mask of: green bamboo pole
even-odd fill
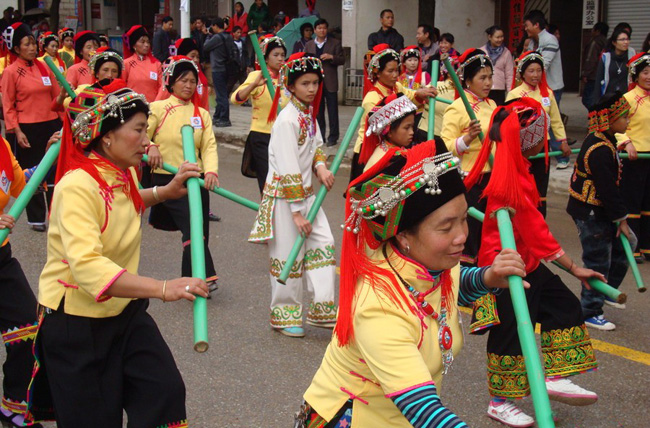
[[[189,178],[187,184],[190,213],[190,238],[192,270],[192,275],[205,281],[206,279],[205,256],[204,244],[202,202],[199,182],[197,178]],[[204,297],[196,295],[193,306],[194,318],[194,350],[201,353],[206,352],[208,348],[207,315],[207,303]],[[194,129],[188,125],[184,125],[181,130],[184,157],[188,162],[196,163],[196,157],[194,139]]]
[[[542,152],[535,155],[531,156],[528,157],[529,160],[536,159],[545,158],[546,154]],[[563,155],[563,151],[552,151],[548,153],[549,158],[552,157]],[[580,152],[580,151],[579,147],[578,149],[572,149],[571,152],[572,154],[576,154]]]
[[[428,120],[427,139],[431,141],[434,137],[435,119],[435,106],[436,98],[432,97],[429,100]],[[431,68],[431,81],[432,85],[437,85],[439,70],[439,60],[433,60]]]
[[[437,96],[435,98],[437,102],[441,102],[447,104],[452,104],[453,102],[453,101],[448,99]]]
[[[49,149],[45,154],[29,181],[25,186],[11,207],[8,213],[10,215],[17,221],[25,209],[27,205],[40,185],[44,180],[51,167],[57,159],[60,149],[60,140],[51,145]],[[0,232],[0,243],[4,242],[10,233],[10,229],[2,229]]]
[[[540,360],[525,293],[521,276],[508,276],[509,289],[517,322],[517,328],[520,342],[525,361],[525,365],[531,390],[537,423],[540,428],[546,428],[555,427],[554,423],[547,390],[545,384],[544,372]],[[509,212],[507,208],[500,208],[496,214],[502,247],[516,250],[516,246]]]
[[[216,194],[255,211],[259,211],[259,204],[258,204],[232,192],[220,187],[216,187],[209,190]],[[167,163],[163,163],[162,169],[175,175],[179,169]],[[198,179],[200,186],[204,188],[205,184],[203,179]],[[143,161],[148,163],[148,156],[143,154]]]
[[[267,87],[272,100],[275,96],[275,89],[273,85],[273,80],[272,80],[265,61],[264,55],[260,47],[259,42],[257,38],[257,31],[253,30],[248,33],[260,67],[262,73],[266,80]]]
[[[350,143],[355,135],[364,112],[363,107],[357,107],[355,113],[334,159],[330,167],[330,171],[334,174],[336,174],[348,148]],[[285,284],[292,267],[305,241],[306,237],[301,234],[295,242],[278,279],[278,283]],[[312,224],[328,192],[327,188],[322,184],[318,193],[307,215],[307,220]]]
[[[64,88],[69,96],[73,99],[77,96],[72,89],[59,69],[54,63],[52,59],[48,55],[44,55],[45,62],[54,74],[60,86]]]
[[[620,303],[625,303],[627,299],[627,295],[623,293],[609,285],[595,278],[589,278],[587,281],[592,288],[597,291],[603,294]],[[485,217],[484,213],[473,207],[468,208],[468,215],[474,218],[479,221],[483,222]],[[556,261],[552,263],[565,271],[569,271],[567,269]]]
[[[650,153],[638,153],[638,159],[650,159]],[[622,158],[627,159],[629,158],[629,154],[627,153],[619,153],[619,156]]]
[[[452,65],[448,56],[443,59],[443,63],[449,74],[454,84],[468,114],[471,120],[477,120],[476,114],[474,112],[468,100],[463,87]],[[482,131],[479,134],[479,138],[481,142],[484,140],[484,135]]]
[[[645,286],[637,265],[630,243],[627,237],[622,233],[621,233],[619,237],[621,241],[628,263],[632,271],[639,292],[644,292],[647,290]]]

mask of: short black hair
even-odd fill
[[[540,29],[540,30],[544,30],[547,26],[547,22],[544,13],[540,10],[535,9],[528,12],[524,17],[524,21],[530,21],[532,25],[538,24]]]
[[[224,29],[225,27],[225,23],[223,19],[219,17],[215,17],[211,22],[211,26],[216,26],[221,29]]]
[[[234,26],[232,30],[233,33],[238,31],[242,31],[242,28],[239,26]]]
[[[607,36],[609,30],[609,26],[604,22],[601,21],[596,23],[593,28],[594,30],[599,32],[601,35],[606,36]]]
[[[300,27],[300,32],[301,38],[304,34],[304,31],[308,29],[311,29],[313,33],[314,29],[314,26],[309,22],[304,22]]]
[[[321,19],[316,20],[314,24],[314,28],[318,27],[320,25],[326,25],[329,29],[329,24],[327,20],[323,18],[319,18]]]
[[[614,31],[622,29],[624,29],[629,33],[630,37],[632,33],[632,28],[630,24],[626,22],[620,22],[615,26]]]
[[[500,26],[496,25],[493,25],[485,30],[486,34],[490,35],[488,36],[492,36],[498,31],[503,31],[503,30]]]
[[[167,23],[174,20],[173,19],[171,16],[165,16],[164,18],[163,16],[162,22],[163,24]]]
[[[440,37],[440,41],[445,40],[452,44],[453,45],[455,41],[455,40],[454,36],[450,33],[443,33]]]
[[[430,38],[433,42],[433,37],[435,36],[433,28],[428,24],[420,24],[419,23],[418,28],[422,28],[423,33],[424,33],[428,34],[429,40]]]
[[[390,9],[383,9],[380,13],[380,18],[383,18],[384,14],[389,12],[393,14],[394,16],[394,12]]]

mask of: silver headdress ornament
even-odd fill
[[[629,69],[629,74],[633,77],[636,73],[636,67],[640,64],[644,62],[646,62],[650,65],[650,52],[649,52],[644,55],[631,62],[630,63],[628,67]]]
[[[369,118],[366,132],[366,136],[369,136],[373,134],[382,135],[391,123],[417,110],[416,105],[405,96],[400,96],[374,112]]]
[[[171,62],[163,69],[162,78],[165,88],[168,84],[170,79],[173,74],[175,69],[179,64],[188,63],[192,65],[196,71],[197,75],[199,74],[199,70],[195,62],[190,59],[186,57],[175,59],[171,58]]]
[[[368,220],[381,216],[387,216],[394,208],[411,195],[423,187],[426,194],[437,195],[442,193],[437,178],[451,171],[455,170],[461,173],[460,166],[460,159],[449,152],[426,158],[405,170],[382,186],[365,199],[357,200],[350,198],[352,213],[341,227],[349,232],[358,233],[360,224],[363,219]]]
[[[394,59],[400,66],[400,56],[395,50],[388,48],[390,49],[385,49],[374,55],[369,62],[367,67],[368,77],[374,82],[373,74],[379,70],[380,65],[379,63],[382,58],[387,55],[391,55]]]
[[[78,138],[81,143],[88,143],[93,140],[93,129],[97,129],[98,125],[106,119],[111,117],[115,118],[120,117],[120,123],[125,124],[123,110],[137,107],[133,101],[142,101],[145,105],[149,105],[144,95],[132,91],[119,95],[109,94],[98,103],[78,114],[71,126],[73,137]]]
[[[482,68],[488,66],[493,67],[493,63],[487,54],[478,54],[473,56],[468,59],[463,63],[458,65],[457,72],[458,76],[462,79],[464,79],[464,71],[467,66],[475,61],[480,60],[480,67]]]
[[[89,68],[94,72],[98,72],[95,69],[98,60],[103,59],[113,58],[119,63],[121,68],[124,69],[124,62],[122,56],[118,53],[114,51],[110,51],[106,51],[100,52],[95,53],[91,58],[89,62]]]
[[[545,62],[543,56],[537,52],[533,52],[529,54],[520,59],[517,63],[517,73],[521,75],[523,65],[528,61],[535,59],[541,61],[543,71],[546,67],[545,66]]]

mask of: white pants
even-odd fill
[[[289,203],[282,200],[276,200],[273,215],[273,232],[274,238],[268,241],[270,260],[270,278],[272,290],[270,323],[273,328],[302,327],[303,276],[306,280],[308,289],[313,295],[307,316],[308,323],[317,324],[332,323],[336,321],[337,307],[335,300],[335,284],[336,266],[334,240],[324,211],[320,209],[312,225],[312,231],[298,255],[285,286],[276,281],[299,234],[293,218]],[[307,209],[303,212],[304,217],[316,198],[312,196],[307,199]]]

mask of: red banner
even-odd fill
[[[509,35],[508,46],[511,51],[515,51],[518,44],[525,35],[523,23],[524,9],[524,0],[510,0],[509,23],[510,34]]]

